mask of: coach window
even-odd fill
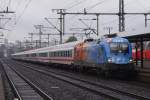
[[[69,52],[67,50],[67,58],[69,56]]]
[[[72,50],[70,50],[70,57],[72,57]]]
[[[56,52],[54,52],[54,58],[56,56]]]
[[[69,52],[69,57],[73,56],[72,55],[71,53],[72,53],[70,49]]]
[[[68,52],[68,57],[70,57],[70,49]]]
[[[56,51],[56,57],[58,57],[58,51]]]
[[[51,56],[53,57],[53,52],[51,52]]]
[[[50,52],[50,56],[52,57],[52,52]]]
[[[71,57],[71,50],[69,50],[69,57]]]
[[[61,55],[63,58],[63,51],[61,51]]]
[[[68,52],[68,57],[70,57],[70,49]]]
[[[56,53],[55,51],[54,54],[55,58],[57,54]]]
[[[59,57],[59,51],[57,51],[57,57]]]
[[[66,58],[68,54],[68,51],[66,51]]]
[[[49,52],[49,57],[51,57],[51,52]]]
[[[64,50],[64,58],[66,54],[66,53]]]
[[[54,58],[55,56],[55,51],[54,53]]]
[[[57,51],[58,54],[57,55],[59,58],[59,51]]]
[[[57,58],[59,55],[59,51],[57,51]]]
[[[51,56],[53,57],[53,52],[51,52]]]
[[[61,55],[63,58],[63,51],[61,51],[62,54]]]
[[[58,57],[60,57],[60,51],[58,51]]]
[[[60,51],[61,56],[60,54],[61,58],[62,56],[62,51]]]
[[[66,56],[64,57],[67,57],[67,50],[66,52]]]
[[[63,51],[63,57],[65,57],[65,51]]]
[[[72,56],[72,49],[71,51],[71,58]]]
[[[53,52],[51,52],[51,57],[53,57]]]
[[[67,51],[67,57],[69,57],[69,51]]]
[[[53,58],[55,56],[55,52],[53,52]]]
[[[63,57],[65,57],[65,51],[63,51]]]
[[[58,53],[56,50],[55,55],[57,58]]]
[[[62,57],[62,51],[60,51],[60,57]]]
[[[52,57],[52,52],[51,53],[50,51],[49,56]]]
[[[69,51],[67,51],[67,57],[69,57]]]
[[[64,57],[66,57],[66,51],[64,51]]]
[[[40,56],[43,57],[47,57],[48,52],[47,54],[46,52],[44,53],[40,53]]]
[[[49,58],[51,55],[49,51],[49,53]]]
[[[61,51],[59,51],[59,58],[61,55]]]
[[[36,57],[36,55],[37,54],[33,53],[32,52],[31,57]]]
[[[65,55],[65,51],[63,51],[63,58]]]
[[[57,50],[56,54],[57,58],[59,54],[58,55],[59,52]]]
[[[59,55],[61,58],[61,51],[59,51]]]
[[[53,56],[53,52],[50,52],[51,56],[52,58]]]
[[[65,55],[66,53],[65,57],[67,57],[67,51],[64,52],[66,52]]]
[[[67,51],[67,57],[69,57],[69,51]]]
[[[52,52],[52,58],[54,56],[54,52]]]
[[[62,58],[62,51],[60,51],[61,56]]]

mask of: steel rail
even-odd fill
[[[66,75],[59,73],[58,73],[51,71],[45,71],[47,72],[33,68],[32,69],[30,64],[30,68],[29,65],[25,65],[21,63],[19,64],[23,65],[25,67],[26,67],[39,72],[44,73],[48,75],[52,74],[51,73],[62,76],[67,77],[71,79],[77,80],[83,82],[96,86],[106,89],[119,93],[124,95],[132,97],[138,99],[142,100],[145,99],[147,100],[150,99],[150,98],[149,98],[142,96],[136,94],[123,91],[115,89],[111,87],[98,84],[90,82],[91,81],[88,81],[81,79],[76,78]]]
[[[4,69],[4,73],[10,85],[15,97],[16,98],[20,100],[22,100],[21,96],[18,91],[14,84],[14,83],[11,79],[7,73],[5,69]],[[3,67],[7,65],[2,62],[4,61],[0,61],[1,65],[2,63],[3,68],[5,68]]]
[[[11,67],[13,66],[7,63],[7,66],[10,68],[20,77],[28,84],[41,96],[44,100],[55,100],[53,98],[48,95],[42,90],[28,79],[16,70],[13,68]],[[20,95],[18,91],[17,92],[18,96],[19,94],[19,100],[22,100]],[[15,90],[17,90],[15,86],[14,83],[13,85],[15,88]]]

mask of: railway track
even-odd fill
[[[14,100],[53,100],[53,98],[52,98],[45,93],[39,88],[25,77],[14,69],[14,68],[11,67],[11,65],[1,60],[1,62],[4,68],[6,76],[13,91],[15,97]]]
[[[99,94],[109,97],[113,99],[130,100],[146,100],[150,99],[150,98],[139,95],[132,93],[119,90],[115,89],[116,88],[106,86],[104,85],[96,84],[96,83],[81,79],[72,77],[70,76],[59,73],[58,73],[51,71],[47,71],[35,68],[35,66],[33,69],[33,66],[27,64],[23,64],[15,62],[17,64],[19,64],[23,66],[32,70],[37,71],[39,72],[47,75],[58,79],[69,83],[76,86],[87,90],[93,92],[97,94]]]

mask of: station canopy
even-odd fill
[[[130,42],[134,43],[137,42],[141,42],[139,41],[143,42],[146,41],[150,41],[150,33],[141,33],[143,34],[136,33],[132,34],[134,33],[121,32],[118,32],[117,35],[121,37],[127,38]]]

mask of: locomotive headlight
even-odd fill
[[[132,58],[131,60],[130,58],[129,62],[133,62]]]
[[[112,63],[112,59],[110,58],[108,58],[108,62],[111,63]]]

